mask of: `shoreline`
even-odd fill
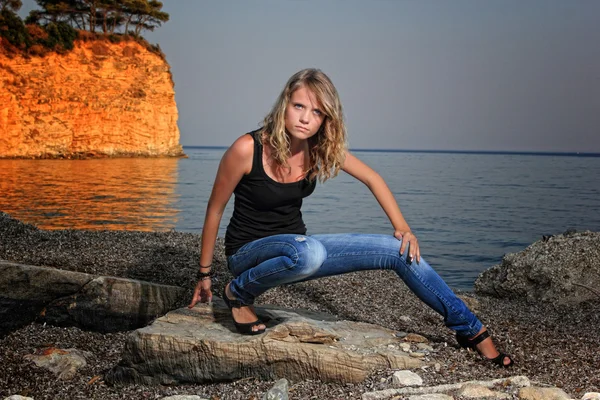
[[[473,352],[458,349],[452,331],[444,327],[440,317],[420,302],[393,273],[385,271],[368,271],[275,288],[264,294],[257,303],[329,313],[343,319],[373,323],[398,331],[418,333],[428,338],[434,350],[432,356],[442,365],[439,373],[432,369],[418,371],[427,385],[451,383],[476,379],[491,379],[526,374],[532,381],[560,387],[576,399],[586,392],[600,391],[600,378],[598,374],[600,339],[597,334],[600,329],[600,300],[571,307],[492,298],[461,291],[491,332],[500,349],[516,358],[515,368],[499,369],[482,360]],[[111,387],[98,378],[91,384],[87,383],[118,361],[127,332],[104,334],[32,323],[0,339],[0,386],[0,398],[26,391],[36,400],[48,398],[93,398],[116,399],[128,395],[133,398],[150,398],[178,394],[194,394],[232,399],[245,399],[265,393],[273,382],[251,380],[205,385],[162,386],[150,387],[135,385]],[[199,251],[199,235],[174,231],[164,232],[41,230],[0,213],[0,259],[32,265],[41,265],[101,275],[111,275],[185,287],[187,291],[179,306],[184,307],[191,297]],[[46,344],[64,348],[75,347],[93,354],[87,365],[73,381],[59,381],[53,375],[23,360],[23,356]],[[354,385],[325,384],[313,381],[293,382],[290,393],[291,399],[334,398],[360,399],[362,393],[385,388],[381,380],[390,376],[392,371],[377,371],[363,383]],[[231,277],[225,265],[221,238],[214,262],[213,292],[217,295]]]
[[[6,156],[0,155],[0,160],[78,160],[101,159],[135,158],[189,158],[182,150],[180,153],[151,154],[137,153],[123,153],[109,154],[100,152],[90,151],[88,152],[60,153],[47,153],[34,156]]]

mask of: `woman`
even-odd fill
[[[199,280],[196,286],[190,308],[201,299],[210,301],[212,297],[210,271],[218,229],[223,212],[231,194],[235,193],[234,211],[226,233],[225,244],[228,267],[235,277],[225,288],[223,298],[232,311],[232,317],[238,332],[245,334],[260,334],[267,328],[257,317],[252,306],[256,297],[275,286],[362,270],[377,269],[393,269],[420,299],[444,317],[445,324],[456,332],[459,344],[475,349],[492,362],[501,366],[512,365],[513,359],[497,351],[485,328],[477,318],[421,257],[418,241],[411,231],[386,183],[378,174],[348,151],[341,103],[335,87],[324,73],[315,69],[305,69],[292,76],[265,120],[262,128],[238,138],[225,153],[221,161],[207,208],[202,236]],[[388,217],[394,229],[394,235],[337,234],[307,236],[300,210],[303,198],[313,193],[317,179],[324,181],[337,175],[340,169],[362,182],[370,189]]]

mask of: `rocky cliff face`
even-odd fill
[[[178,113],[174,97],[174,87],[168,64],[160,57],[134,42],[111,44],[107,41],[77,42],[74,50],[62,55],[53,53],[43,57],[8,56],[0,53],[0,158],[36,158],[108,156],[182,156],[177,123]]]

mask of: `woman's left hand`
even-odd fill
[[[400,252],[401,256],[406,249],[408,244],[408,253],[407,257],[408,261],[412,262],[415,258],[418,264],[420,261],[420,251],[418,241],[415,235],[410,231],[400,231],[396,230],[393,235],[398,239],[402,241]]]

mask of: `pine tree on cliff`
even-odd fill
[[[0,38],[4,38],[9,43],[17,48],[26,48],[29,44],[29,37],[25,26],[20,18],[16,13],[21,8],[22,4],[21,0],[0,0]]]
[[[52,23],[65,22],[76,28],[94,33],[99,29],[105,34],[113,34],[119,29],[124,27],[124,33],[128,35],[130,26],[134,27],[133,34],[138,37],[142,30],[152,30],[169,20],[169,14],[161,11],[163,3],[156,0],[35,0],[42,10],[32,10],[27,20],[28,23]]]
[[[7,10],[14,12],[17,12],[22,6],[22,1],[20,0],[0,0],[0,12]]]

